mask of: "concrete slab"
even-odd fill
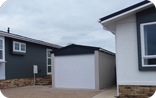
[[[117,89],[118,88],[114,87],[113,88],[106,90],[98,94],[91,98],[116,98],[117,94]]]

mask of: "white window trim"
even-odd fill
[[[21,42],[13,41],[13,51],[16,52],[26,53],[26,44]],[[18,43],[19,45],[19,50],[15,50],[15,43]],[[24,44],[25,46],[25,51],[22,51],[21,48],[21,44]]]
[[[47,51],[52,51],[52,49],[46,49],[46,55],[47,67],[47,74],[50,75],[52,74],[52,69],[51,72],[48,72],[48,66],[50,66],[52,67],[52,63],[51,61],[51,65],[48,65],[48,58],[53,59],[50,57],[48,57]]]
[[[0,63],[5,63],[6,62],[5,59],[5,39],[4,41],[5,37],[1,37],[0,35],[0,40],[2,40],[2,44],[3,44],[1,51],[2,49],[2,58],[4,59],[0,59]]]
[[[140,24],[141,35],[140,33],[141,37],[141,46],[142,54],[141,52],[142,56],[142,67],[152,67],[156,66],[156,64],[154,65],[145,65],[144,63],[144,59],[147,58],[156,58],[156,55],[147,55],[149,56],[145,55],[145,49],[144,36],[144,26],[149,25],[156,24],[156,22],[149,22],[151,23],[146,23]]]

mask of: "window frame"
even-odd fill
[[[26,52],[26,43],[19,42],[15,41],[13,41],[13,52],[27,53]],[[19,50],[16,50],[15,47],[15,43],[18,43],[19,45]],[[22,44],[25,45],[25,51],[22,50],[21,47]]]
[[[51,55],[50,57],[49,57],[47,52],[50,51],[52,51],[52,49],[46,49],[46,55],[47,67],[47,74],[49,75],[53,74],[52,73],[52,70],[51,71],[51,72],[48,72],[48,66],[51,66],[51,68],[52,68],[52,61],[51,61],[51,65],[48,64],[48,59],[51,59],[52,60]]]
[[[156,58],[156,55],[145,55],[145,39],[144,32],[145,34],[144,30],[144,26],[156,24],[156,22],[147,22],[149,23],[144,23],[140,24],[140,31],[141,35],[140,33],[141,39],[141,51],[142,49],[141,54],[142,56],[141,57],[142,67],[156,67],[156,64],[152,65],[145,65],[144,63],[144,59]]]
[[[0,50],[2,50],[2,55],[2,59],[0,59],[0,62],[5,62],[5,41],[4,43],[5,39],[4,41],[5,38],[0,36],[0,40],[2,40],[2,49],[1,48]]]

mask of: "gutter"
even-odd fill
[[[112,33],[115,34],[115,31],[109,29],[108,30],[106,26],[102,24],[100,20],[98,21],[103,27],[103,29]]]

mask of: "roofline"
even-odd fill
[[[83,45],[71,44],[69,45],[68,45],[59,49],[55,50],[56,51],[51,51],[51,53],[59,52],[60,51],[69,47],[73,46],[77,46],[90,48],[96,48],[96,50],[101,49],[98,47],[86,46]]]
[[[103,24],[104,23],[108,22],[108,21],[116,19],[120,17],[128,14],[136,11],[140,9],[153,4],[152,2],[148,1],[144,1],[139,3],[124,9],[114,13],[105,17],[99,19],[99,22]]]
[[[0,36],[9,37],[9,38],[13,38],[25,41],[38,44],[47,46],[56,48],[60,48],[63,47],[55,44],[53,44],[46,42],[34,39],[22,36],[15,34],[9,33],[4,31],[0,31]]]
[[[72,44],[68,46],[73,46],[71,45],[76,46],[88,48],[93,48],[97,50],[101,48],[99,47],[90,46],[84,45],[80,45],[76,44]]]
[[[71,44],[69,45],[64,47],[56,50],[55,51],[51,51],[51,53],[55,53],[67,48],[72,46],[76,46],[88,48],[95,48],[95,50],[103,52],[111,55],[115,55],[116,54],[112,52],[101,48],[99,47],[87,46],[83,45]]]
[[[115,56],[115,53],[112,52],[101,48],[100,47],[99,51],[109,54]]]

